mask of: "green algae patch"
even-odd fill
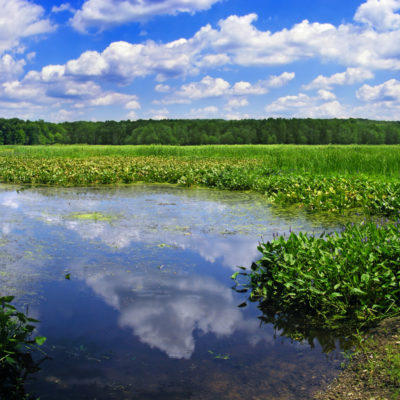
[[[159,248],[173,248],[174,246],[169,244],[163,243],[159,244],[156,246]]]
[[[69,215],[68,218],[80,220],[106,221],[110,222],[118,218],[116,216],[108,215],[103,214],[99,212],[94,212],[92,213],[74,213]]]

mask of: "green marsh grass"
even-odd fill
[[[194,146],[163,146],[159,145],[143,146],[123,146],[55,145],[53,146],[3,146],[0,150],[0,157],[4,156],[36,158],[85,158],[109,156],[138,157],[160,157],[170,159],[199,160],[226,160],[237,161],[256,160],[271,169],[290,171],[300,173],[306,172],[327,175],[337,174],[354,175],[383,176],[387,178],[400,178],[400,146],[359,146],[355,145],[343,146],[336,145],[322,146],[274,145],[216,145]]]

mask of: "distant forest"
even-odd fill
[[[110,144],[114,145],[133,144],[161,144],[184,145],[221,144],[379,144],[400,144],[400,121],[392,122],[355,119],[275,119],[230,121],[213,119],[207,120],[168,120],[156,121],[152,120],[91,122],[84,121],[56,123],[49,123],[41,120],[37,121],[25,121],[18,119],[0,119],[0,145],[21,144],[25,145],[48,144]]]

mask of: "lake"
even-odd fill
[[[231,276],[239,266],[247,267],[259,257],[257,245],[260,240],[270,240],[274,235],[297,231],[318,232],[333,227],[332,223],[310,218],[302,211],[273,207],[259,194],[184,188],[167,185],[138,185],[115,188],[33,188],[2,185],[0,189],[0,288],[1,294],[14,295],[18,306],[40,321],[37,333],[49,338],[42,349],[52,358],[41,363],[41,371],[30,377],[27,388],[42,399],[180,399],[308,399],[314,391],[337,375],[342,360],[340,348],[326,355],[317,340],[313,346],[285,338],[271,325],[260,323],[260,311],[255,304],[239,307],[246,299],[246,294],[233,291]]]

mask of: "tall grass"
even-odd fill
[[[258,160],[263,166],[276,170],[282,170],[300,173],[304,172],[327,175],[364,175],[389,178],[393,179],[400,178],[400,146],[359,146],[355,145],[347,146],[332,145],[328,146],[262,145],[241,145],[173,146],[154,145],[150,146],[102,146],[74,145],[68,146],[57,145],[53,146],[4,146],[0,148],[0,156],[7,157],[58,158],[86,158],[108,156],[137,157],[148,157],[177,158],[187,160],[242,160]]]

